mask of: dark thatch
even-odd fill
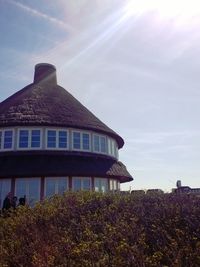
[[[81,154],[72,152],[64,153],[46,151],[39,153],[28,152],[2,153],[0,156],[0,178],[24,177],[61,176],[104,177],[119,179],[120,182],[126,182],[134,180],[129,173],[124,165],[120,162],[116,162],[115,160],[108,157],[90,155],[89,153],[83,157]]]
[[[120,136],[102,122],[68,92],[63,88],[57,84],[56,69],[52,64],[40,63],[35,66],[34,82],[27,86],[8,98],[0,104],[0,127],[25,126],[43,126],[66,127],[89,130],[108,135],[116,140],[120,149],[123,146],[124,142]],[[31,177],[62,176],[77,176],[100,177],[108,177],[117,179],[121,182],[127,182],[133,180],[131,176],[124,165],[113,158],[105,155],[100,155],[92,153],[87,153],[71,151],[53,151],[40,150],[36,151],[13,151],[0,153],[0,178]]]
[[[117,141],[119,149],[123,146],[124,142],[122,138],[116,133],[102,122],[92,113],[68,92],[56,83],[56,77],[54,73],[54,79],[45,80],[37,82],[39,78],[35,74],[35,82],[27,86],[5,100],[0,105],[0,127],[15,126],[53,126],[70,127],[96,131],[106,134],[114,138]],[[42,76],[39,72],[38,76]]]

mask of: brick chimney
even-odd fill
[[[34,82],[35,83],[47,83],[51,85],[57,85],[56,68],[54,65],[46,63],[40,63],[36,65],[35,65]]]

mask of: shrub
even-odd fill
[[[10,211],[8,216],[0,217],[0,267],[25,267],[76,266],[123,266],[148,266],[200,266],[200,212],[199,197],[186,195],[178,196],[170,194],[156,195],[134,195],[104,194],[88,192],[73,193],[69,192],[62,196],[56,196],[37,204],[34,208],[20,207],[14,211]]]

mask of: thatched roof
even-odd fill
[[[35,70],[34,82],[30,84],[0,103],[0,127],[15,126],[54,126],[69,127],[97,131],[106,134],[112,137],[117,141],[119,148],[123,147],[124,142],[121,137],[101,121],[67,91],[62,87],[57,84],[55,66],[48,64],[37,64]]]
[[[129,173],[124,165],[120,162],[116,162],[115,160],[108,157],[95,155],[97,156],[88,154],[83,157],[81,154],[73,152],[58,152],[42,151],[40,152],[28,151],[26,152],[15,152],[13,153],[9,152],[0,154],[0,178],[24,177],[61,176],[70,176],[93,177],[105,177],[119,179],[120,182],[126,182],[134,180]]]

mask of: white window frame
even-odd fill
[[[107,136],[98,134],[99,133],[94,133],[93,136],[93,152],[101,154],[108,154],[108,145]],[[106,151],[104,152],[101,151],[101,139],[102,137],[105,138],[105,147]],[[98,137],[99,139],[99,145],[98,143],[99,147],[99,151],[95,150],[95,137]]]
[[[72,130],[72,138],[71,136],[72,142],[72,150],[77,151],[91,152],[91,134],[90,132],[77,130]],[[80,148],[74,148],[74,133],[80,133]],[[89,136],[89,149],[83,149],[83,134],[88,134]]]
[[[55,191],[54,195],[57,194],[58,194],[58,183],[59,179],[66,179],[67,183],[67,188],[64,190],[67,191],[69,190],[69,178],[67,177],[45,177],[44,192],[44,196],[46,199],[47,195],[46,197],[47,183],[47,179],[51,179],[55,180]]]
[[[40,128],[18,128],[17,135],[17,149],[20,150],[38,150],[42,148],[42,129]],[[33,147],[31,146],[32,140],[32,131],[35,130],[39,130],[40,132],[40,146],[38,147]],[[28,131],[28,147],[20,147],[20,131]]]
[[[1,149],[4,151],[9,151],[14,149],[15,136],[14,135],[14,129],[12,128],[5,128],[7,129],[3,129],[1,130],[2,134],[1,145]],[[11,131],[12,133],[12,144],[11,148],[4,148],[5,136],[5,132],[8,132],[6,131]]]
[[[100,134],[98,132],[81,130],[73,128],[51,127],[15,127],[11,128],[4,128],[0,129],[1,135],[1,141],[0,152],[6,151],[17,150],[42,150],[40,149],[49,150],[58,150],[65,151],[69,150],[72,151],[91,152],[96,154],[100,154],[107,155],[114,158],[118,159],[119,155],[118,146],[116,140],[106,135]],[[39,130],[40,132],[40,147],[31,147],[32,131]],[[23,130],[28,131],[28,147],[19,147],[20,135],[20,131]],[[6,131],[12,131],[12,148],[4,148],[4,137]],[[56,146],[52,148],[48,146],[48,131],[56,131]],[[67,147],[63,148],[59,147],[59,132],[66,132],[67,142]],[[73,138],[75,132],[80,134],[80,148],[74,148],[74,142]],[[86,134],[89,136],[89,149],[83,149],[83,135]],[[99,151],[95,150],[95,143],[94,145],[95,136],[98,136],[99,140]],[[104,152],[101,151],[102,147],[101,146],[101,138],[105,138],[105,147],[106,151]]]
[[[91,191],[92,187],[92,181],[91,177],[72,177],[72,191],[75,191],[76,193],[74,186],[74,180],[77,178],[81,180],[81,187],[80,191],[85,191],[87,190],[83,189],[83,180],[85,179],[89,179],[90,181],[90,187],[89,191]]]
[[[45,149],[50,150],[69,150],[70,145],[69,138],[69,129],[61,128],[46,128],[45,133]],[[55,131],[56,133],[56,146],[54,147],[48,147],[48,131]],[[66,132],[67,136],[67,147],[65,148],[60,148],[59,145],[59,134],[60,130],[62,132]]]

